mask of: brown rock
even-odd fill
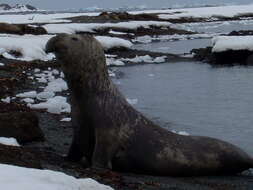
[[[0,33],[18,34],[32,34],[36,35],[47,34],[47,31],[42,27],[37,27],[29,26],[24,24],[20,24],[16,25],[17,24],[0,23]]]
[[[4,145],[0,144],[0,163],[5,164],[17,165],[18,166],[32,168],[36,168],[40,169],[42,168],[39,157],[36,153],[32,151],[21,147],[9,146]]]
[[[19,143],[25,143],[35,141],[44,141],[44,135],[38,124],[38,118],[35,113],[29,112],[12,112],[10,113],[1,113],[0,116],[0,137],[11,137],[16,138]]]
[[[4,33],[17,34],[21,34],[22,32],[21,28],[16,25],[5,23],[0,23],[0,33]]]

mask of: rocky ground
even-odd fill
[[[253,189],[253,176],[246,173],[242,175],[234,176],[219,176],[179,178],[147,176],[114,172],[110,171],[99,171],[90,169],[85,167],[84,163],[73,163],[65,160],[65,156],[71,143],[73,129],[70,122],[66,122],[60,121],[62,117],[69,117],[69,114],[63,114],[59,115],[46,112],[46,110],[32,110],[23,102],[18,98],[12,99],[10,103],[0,102],[0,136],[11,137],[15,137],[22,146],[16,147],[0,145],[0,163],[36,168],[50,169],[64,172],[73,176],[80,177],[90,177],[102,183],[107,184],[117,189],[127,190],[154,189],[189,190],[194,189],[209,190],[213,189],[218,190],[234,190]],[[35,90],[39,89],[39,84],[32,79],[29,73],[33,73],[34,69],[47,70],[48,68],[61,70],[60,64],[55,61],[22,61],[0,57],[0,62],[5,64],[0,69],[0,100],[8,97],[12,97],[21,92]],[[130,15],[126,13],[117,14],[113,13],[103,13],[99,16],[95,17],[80,17],[70,18],[75,22],[114,22],[134,20],[161,20],[154,14]],[[144,28],[139,28],[136,30],[117,29],[109,28],[95,31],[100,35],[118,36],[115,34],[107,33],[112,29],[118,32],[123,32],[132,33],[133,35],[126,35],[122,38],[131,39],[135,36],[151,35],[192,34],[192,32],[168,28],[153,27],[148,29]],[[165,60],[171,63],[181,61],[193,61],[193,58],[181,57],[177,55],[161,53],[157,53],[127,49],[110,49],[105,53],[113,55],[117,55],[118,58],[133,58],[137,56],[149,55],[155,57],[165,56]],[[39,27],[34,28],[27,25],[18,25],[0,24],[0,33],[25,34],[44,34],[47,32]],[[194,50],[195,58],[202,61],[208,57],[213,58],[210,54],[210,49],[202,49],[200,54],[200,50]],[[195,19],[183,19],[179,20],[170,20],[168,21],[176,23],[189,22],[198,22],[203,20]],[[128,67],[137,63],[129,61],[125,63]],[[10,54],[17,57],[19,56],[19,52],[10,52]],[[226,20],[226,18],[217,18],[215,19]],[[253,15],[246,15],[249,17]],[[61,92],[66,94],[67,92]]]

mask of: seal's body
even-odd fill
[[[88,160],[92,167],[110,169],[121,171],[157,175],[180,176],[234,174],[245,170],[253,166],[252,158],[240,149],[233,145],[213,138],[193,136],[181,136],[168,131],[156,125],[128,104],[125,99],[113,84],[109,78],[107,71],[103,49],[99,43],[90,35],[71,35],[61,34],[51,39],[47,45],[47,51],[55,52],[57,57],[62,63],[62,67],[71,92],[72,118],[74,129],[74,136],[68,157],[72,160],[81,160],[84,156]]]

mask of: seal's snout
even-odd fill
[[[62,34],[58,35],[52,38],[47,42],[45,52],[48,53],[56,53],[66,48],[64,45],[63,40],[66,35],[67,34]]]

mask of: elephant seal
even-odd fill
[[[74,138],[68,156],[72,160],[78,161],[85,157],[93,168],[111,169],[118,171],[154,175],[177,176],[223,175],[239,173],[253,166],[253,161],[251,157],[239,148],[229,143],[209,137],[191,136],[184,136],[178,135],[158,126],[134,109],[126,100],[113,84],[108,76],[105,57],[103,49],[98,41],[90,35],[73,35],[61,34],[48,41],[46,48],[47,52],[55,52],[57,59],[61,62],[63,71],[70,89],[72,110],[72,119],[74,130]]]

